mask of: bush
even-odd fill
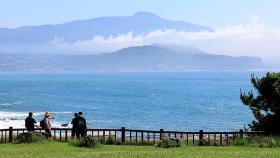
[[[98,140],[91,138],[93,137],[88,136],[80,139],[79,139],[71,141],[70,140],[70,144],[74,145],[75,146],[82,147],[95,148],[100,146],[100,144]]]
[[[115,141],[115,136],[111,135],[110,134],[108,138],[99,138],[98,140],[98,138],[96,139],[100,142],[98,143],[109,145],[121,145],[122,144],[120,140],[121,139],[116,139]]]
[[[108,139],[105,140],[104,144],[111,145],[115,144],[116,142],[113,136],[111,134],[108,138]]]
[[[45,138],[43,134],[38,132],[27,132],[25,133],[21,133],[18,138],[15,142],[16,143],[30,143],[41,142],[45,141]]]
[[[263,137],[259,143],[259,147],[266,147],[271,148],[280,147],[280,138],[278,137],[264,137],[264,139]]]
[[[171,138],[167,138],[169,139],[164,139],[157,142],[156,142],[155,146],[157,147],[168,148],[173,148],[180,147],[181,145],[179,140],[177,139]]]
[[[139,142],[139,139],[136,143],[136,140],[130,140],[132,141],[128,140],[126,141],[124,141],[126,142],[122,144],[124,145],[128,145],[143,146],[151,146],[156,145],[152,142],[154,141],[149,141],[148,143],[148,140],[144,140],[142,143],[141,139]]]
[[[236,137],[233,141],[233,145],[236,146],[243,146],[247,144],[246,140],[240,137]]]
[[[262,137],[256,136],[258,137],[250,137],[242,139],[239,137],[235,138],[233,142],[233,145],[236,146],[252,145],[254,145],[252,146],[257,145],[262,148],[263,147],[271,148],[280,147],[280,137],[270,136],[266,137]]]

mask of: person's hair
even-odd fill
[[[50,118],[50,113],[49,112],[45,112],[44,116],[48,118],[49,116]]]
[[[30,117],[34,114],[32,112],[29,112],[29,117]]]
[[[77,115],[78,117],[78,113],[74,113],[75,118]]]
[[[80,115],[82,115],[82,112],[77,113]]]

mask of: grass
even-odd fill
[[[76,147],[67,143],[53,142],[45,142],[47,143],[24,144],[0,144],[0,158],[5,158],[38,157],[48,157],[54,158],[58,157],[60,158],[83,157],[106,158],[118,157],[117,158],[180,158],[269,158],[280,158],[280,148],[262,148],[250,146],[245,146],[211,147],[184,147],[168,149],[158,148],[151,146],[140,146],[112,145],[103,145],[102,147],[94,149],[88,148],[82,148]]]

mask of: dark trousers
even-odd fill
[[[51,131],[49,129],[45,129],[45,137],[48,138],[52,137]]]
[[[72,128],[71,135],[72,138],[74,138],[76,134],[76,129],[74,128]]]
[[[78,138],[87,136],[86,135],[86,129],[79,129],[77,130],[76,131],[76,137]]]

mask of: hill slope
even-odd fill
[[[136,47],[131,47],[122,49],[112,53],[97,55],[24,55],[0,55],[0,71],[77,71],[81,72],[112,71],[122,72],[125,71],[174,71],[197,70],[236,70],[259,69],[264,68],[261,59],[254,57],[235,57],[219,55],[207,54],[200,51],[198,53],[190,52],[191,49],[187,49],[184,53],[182,49],[180,54],[173,50],[154,46],[138,46]]]

